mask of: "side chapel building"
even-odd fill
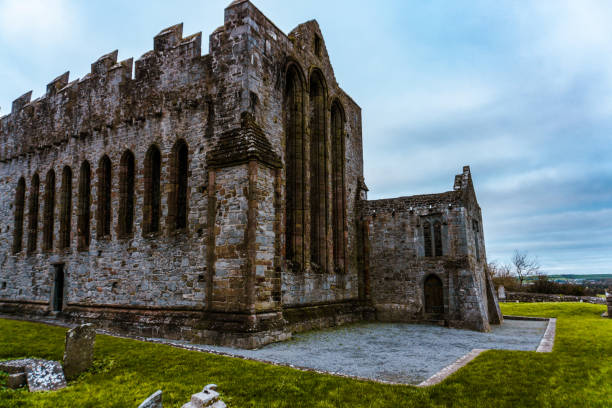
[[[293,332],[364,320],[437,323],[483,331],[502,320],[490,277],[487,273],[481,211],[475,196],[469,166],[455,177],[453,189],[445,193],[369,201],[363,175],[361,108],[338,86],[317,21],[308,21],[285,35],[248,0],[236,0],[226,8],[224,24],[209,36],[209,54],[201,55],[201,33],[183,37],[181,24],[165,29],[154,38],[154,48],[137,60],[117,61],[117,50],[91,63],[91,73],[70,82],[68,71],[48,84],[45,96],[31,101],[31,91],[14,100],[11,113],[0,119],[0,314],[53,315],[71,322],[89,321],[114,331],[251,348],[289,338]]]

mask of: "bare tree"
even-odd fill
[[[487,268],[492,277],[497,278],[506,278],[511,277],[512,273],[511,269],[512,269],[510,265],[498,263],[495,259],[487,264]]]
[[[487,269],[492,278],[494,284],[497,289],[500,286],[504,286],[508,290],[512,291],[514,290],[518,290],[518,281],[515,277],[512,272],[512,267],[507,264],[499,263],[496,261],[492,261],[487,264]]]
[[[539,263],[536,257],[530,257],[527,251],[523,251],[515,250],[512,259],[512,263],[514,267],[514,272],[520,282],[521,287],[524,281],[527,277],[536,275],[539,273],[540,267]]]

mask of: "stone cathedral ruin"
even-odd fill
[[[181,24],[163,30],[154,39],[153,49],[137,60],[117,61],[117,50],[99,58],[85,77],[70,81],[68,72],[51,81],[44,96],[31,101],[31,91],[14,100],[11,113],[0,119],[0,313],[55,316],[70,322],[89,322],[117,332],[252,348],[291,337],[290,333],[358,321],[428,322],[485,331],[502,319],[486,264],[482,219],[468,166],[456,177],[451,192],[369,201],[363,175],[361,108],[338,86],[318,23],[309,20],[285,35],[248,0],[237,0],[226,7],[224,24],[209,36],[209,54],[201,55],[201,32],[184,38]]]

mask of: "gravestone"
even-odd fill
[[[6,384],[10,388],[17,388],[27,383],[28,387],[30,391],[48,391],[57,390],[66,387],[66,382],[60,362],[30,358],[28,359],[23,359],[0,362],[0,370],[9,373],[9,377]]]
[[[67,332],[65,341],[64,364],[64,372],[67,379],[72,380],[91,367],[93,359],[94,346],[96,333],[92,324],[86,324],[75,327]]]
[[[25,372],[26,374],[28,387],[31,392],[40,391],[52,391],[67,387],[61,364],[57,361],[39,360],[37,362],[27,366]]]
[[[163,391],[159,390],[152,394],[144,401],[137,407],[139,408],[163,408],[162,397],[162,392]]]
[[[504,301],[506,300],[506,296],[505,287],[502,285],[501,284],[498,288],[498,298],[500,301]]]

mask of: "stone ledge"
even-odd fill
[[[553,351],[554,342],[556,333],[556,318],[550,318],[548,324],[547,328],[543,337],[536,351],[537,352],[544,352],[548,353]]]
[[[457,371],[461,368],[465,366],[483,352],[488,350],[484,349],[474,349],[468,353],[460,358],[450,365],[444,368],[432,376],[428,379],[418,384],[417,387],[424,387],[438,384]]]

